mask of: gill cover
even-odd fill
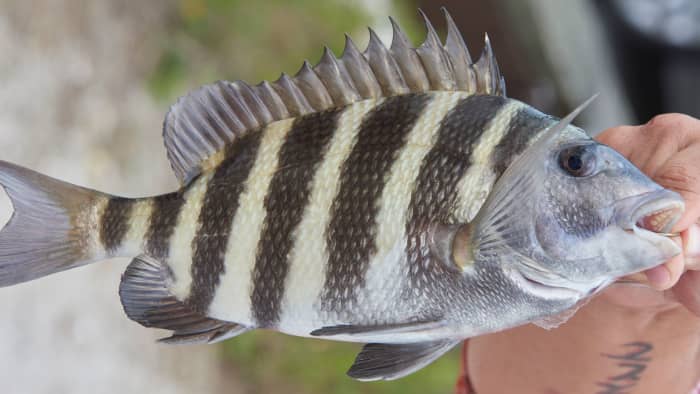
[[[506,170],[496,183],[491,193],[480,210],[475,220],[475,226],[472,246],[476,259],[486,259],[507,254],[515,253],[513,246],[517,245],[520,251],[530,250],[531,245],[523,245],[524,241],[530,243],[530,229],[528,224],[521,220],[522,212],[530,207],[536,201],[522,197],[537,194],[545,183],[545,158],[551,145],[571,123],[597,96],[597,94],[587,100],[558,122],[549,128],[535,143],[524,151]],[[542,274],[546,274],[547,270],[536,263],[532,258],[521,254],[529,268],[538,271]]]

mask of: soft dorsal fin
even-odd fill
[[[423,12],[428,37],[419,47],[413,48],[395,21],[391,20],[394,33],[391,46],[387,48],[370,28],[370,42],[364,52],[360,52],[348,36],[342,57],[338,58],[326,47],[318,65],[312,66],[306,61],[294,78],[284,74],[275,82],[264,81],[253,87],[242,81],[221,81],[201,87],[180,98],[170,109],[164,123],[164,142],[171,165],[180,183],[185,184],[209,166],[208,160],[241,135],[275,121],[346,105],[365,99],[436,90],[498,95],[505,96],[505,86],[487,36],[480,58],[474,64],[462,37],[447,11],[443,8],[447,23],[447,37],[444,45]]]

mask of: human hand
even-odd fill
[[[615,149],[627,158],[660,185],[680,193],[685,201],[685,213],[674,227],[673,232],[680,232],[683,249],[682,254],[659,266],[645,272],[647,283],[655,289],[666,291],[658,294],[657,303],[677,301],[700,317],[700,120],[682,114],[665,114],[654,118],[643,126],[622,126],[609,129],[600,134],[597,139]]]

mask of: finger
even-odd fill
[[[641,126],[620,126],[607,129],[603,131],[595,137],[598,141],[611,147],[627,158],[634,148],[638,148],[638,145],[633,142],[638,139],[638,136]]]
[[[679,280],[684,271],[685,264],[683,254],[676,256],[663,264],[645,271],[646,278],[650,286],[657,290],[663,291],[672,288]]]
[[[683,239],[685,264],[686,269],[693,270],[700,270],[700,226],[697,222],[690,225],[690,227],[685,231],[681,233],[682,241]]]
[[[677,300],[683,304],[687,308],[696,315],[700,316],[700,271],[687,271],[680,279],[677,285],[672,290]]]
[[[660,133],[658,127],[648,127],[653,123],[651,122],[646,125],[640,126],[625,126],[617,127],[606,130],[596,137],[601,142],[607,144],[625,157],[648,176],[653,177],[658,170],[677,152],[683,147],[688,145],[685,140],[681,139],[677,130],[664,136]],[[667,135],[673,135],[677,138],[669,138]]]
[[[662,114],[655,117],[641,127],[640,133],[640,138],[644,141],[642,151],[648,155],[644,161],[639,166],[649,177],[654,177],[657,171],[661,170],[665,162],[687,147],[700,144],[700,121],[686,115],[680,114]]]
[[[672,156],[656,173],[654,180],[664,187],[675,191],[681,194],[685,202],[685,210],[683,215],[674,227],[673,231],[682,231],[686,229],[700,218],[700,159],[700,144],[694,144],[689,146]]]

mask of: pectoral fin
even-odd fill
[[[364,346],[362,350],[357,356],[354,363],[348,371],[348,376],[361,381],[392,380],[406,376],[428,365],[454,347],[460,341],[448,340],[439,341],[403,344],[391,344],[371,343]]]

